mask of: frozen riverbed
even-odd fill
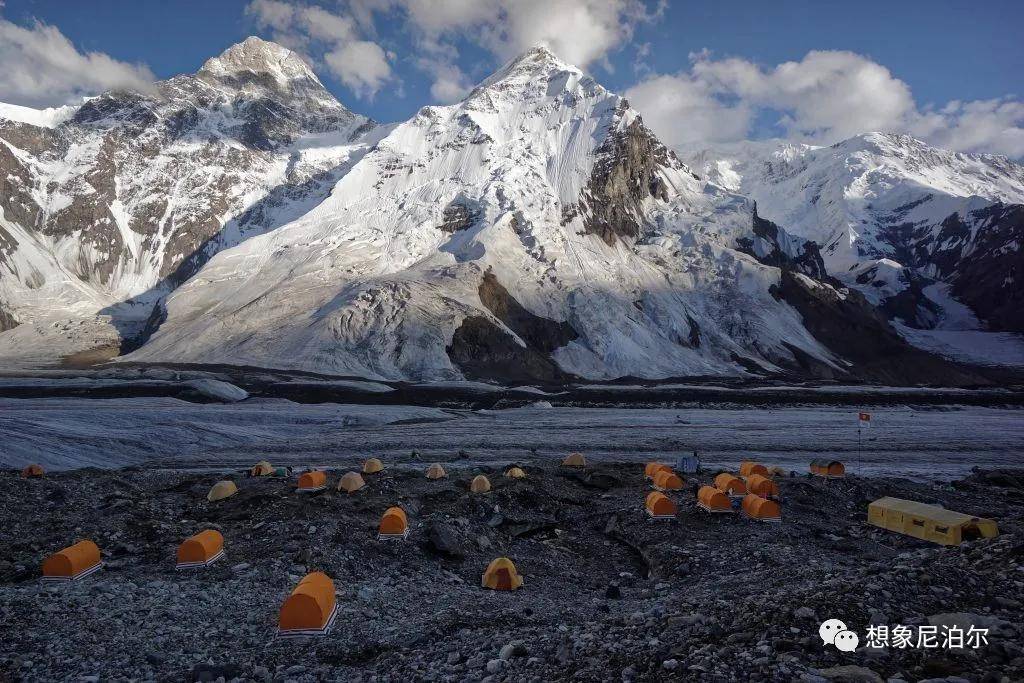
[[[265,457],[281,465],[343,467],[375,454],[393,463],[420,466],[409,454],[417,450],[422,461],[451,460],[456,450],[468,453],[461,462],[553,460],[577,449],[594,459],[672,460],[679,455],[697,450],[706,464],[734,467],[739,460],[751,458],[803,472],[813,457],[836,457],[861,474],[898,474],[927,478],[955,478],[975,467],[1020,466],[1024,458],[1024,411],[1019,409],[949,406],[872,408],[872,427],[858,434],[857,410],[847,406],[717,409],[525,408],[477,411],[401,406],[300,404],[278,399],[253,399],[234,405],[202,405],[166,398],[97,399],[51,398],[43,399],[0,399],[0,466],[13,467],[36,461],[49,468],[112,467],[150,462],[161,467],[233,469]]]

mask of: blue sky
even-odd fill
[[[82,56],[99,52],[111,58],[109,80],[168,76],[193,71],[207,58],[251,34],[282,41],[307,56],[326,85],[350,108],[383,121],[404,119],[425,104],[451,101],[509,57],[532,43],[546,42],[567,61],[576,62],[613,90],[627,93],[658,131],[673,144],[686,145],[701,137],[719,140],[776,136],[825,143],[871,127],[901,130],[952,148],[1024,156],[1024,39],[1024,2],[1001,0],[982,2],[865,1],[844,3],[803,0],[765,2],[662,2],[655,0],[403,0],[288,2],[282,0],[132,1],[5,0],[0,28],[18,35],[12,40],[0,31],[0,66],[42,74],[55,65],[42,63],[57,30]],[[106,70],[93,61],[80,65],[85,86],[41,76],[38,89],[0,77],[0,101],[39,106],[103,86]],[[688,133],[663,130],[682,120],[693,122]],[[74,76],[76,64],[60,63],[66,81]]]

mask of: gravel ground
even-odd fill
[[[915,680],[954,677],[975,681],[1024,681],[1020,592],[1024,584],[1024,471],[981,471],[948,485],[872,476],[827,481],[797,474],[780,479],[785,522],[774,525],[699,512],[690,486],[713,479],[714,470],[687,478],[687,489],[674,495],[681,512],[673,522],[648,522],[641,508],[648,486],[637,463],[602,462],[580,471],[527,461],[528,480],[502,478],[503,466],[467,466],[472,454],[452,455],[447,479],[429,482],[412,456],[368,480],[368,487],[354,496],[333,490],[342,470],[330,472],[331,489],[317,494],[295,494],[294,479],[247,479],[240,473],[80,469],[26,482],[9,470],[0,476],[0,679],[35,681],[66,680],[439,680],[543,681],[566,680]],[[946,549],[866,525],[866,503],[885,494],[909,498],[998,519],[1002,536]],[[959,619],[990,628],[987,646],[966,651],[898,649],[844,653],[823,644],[817,634],[821,620],[839,617],[864,640],[868,623],[917,625]],[[335,579],[339,608],[337,626],[327,637],[309,641],[274,640],[278,608],[299,579],[310,570],[323,570]],[[93,538],[103,550],[106,568],[76,584],[49,588],[38,581],[43,557],[81,538]],[[206,570],[177,574],[172,561],[179,540],[205,528],[218,528],[225,536],[227,557]],[[511,557],[526,580],[518,592],[496,592],[480,588],[480,576],[491,558]],[[381,512],[396,503],[408,512],[412,531],[407,542],[377,542],[375,531]],[[212,505],[204,497],[211,484],[226,475],[238,481],[240,494]],[[467,492],[471,477],[488,473],[494,490],[482,496]]]

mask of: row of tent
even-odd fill
[[[323,572],[311,572],[301,579],[281,606],[278,621],[278,634],[283,637],[294,637],[324,635],[331,630],[337,614],[336,593],[333,580]],[[77,581],[98,571],[103,566],[100,550],[93,541],[83,540],[46,558],[42,564],[43,580],[49,582],[64,582]],[[185,540],[178,548],[175,567],[180,570],[206,567],[224,556],[224,540],[220,532],[209,528]],[[522,586],[524,580],[508,557],[500,557],[491,561],[481,576],[481,587],[495,590],[515,590]]]
[[[372,456],[364,462],[361,473],[349,471],[343,475],[337,485],[337,490],[354,493],[367,486],[363,475],[376,474],[386,469],[381,460]],[[298,478],[297,492],[313,492],[327,489],[327,475],[325,471],[313,469],[302,473]],[[230,480],[221,480],[212,487],[207,496],[208,501],[215,502],[229,497],[238,492],[237,484]],[[282,476],[286,468],[276,468],[266,461],[260,461],[247,471],[250,477]],[[474,493],[488,493],[491,489],[490,480],[484,475],[478,475],[471,481],[470,490]],[[436,480],[446,478],[448,474],[440,463],[434,463],[427,468],[426,475],[427,479]],[[562,463],[568,467],[582,467],[586,464],[581,453],[571,453]],[[503,473],[505,477],[513,479],[526,479],[527,475],[524,469],[518,466],[512,466]]]

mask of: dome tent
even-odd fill
[[[310,470],[301,474],[298,481],[297,492],[314,492],[323,490],[327,488],[326,478],[326,472],[319,470]]]
[[[99,570],[103,565],[99,548],[95,543],[89,540],[83,540],[47,557],[42,564],[42,580],[48,582],[54,582],[77,581]]]
[[[660,491],[675,490],[681,490],[685,482],[680,477],[670,470],[663,469],[657,472],[653,479],[653,486]]]
[[[671,468],[665,464],[657,462],[649,462],[645,467],[644,473],[646,478],[653,479],[658,472],[665,470],[671,471]]]
[[[218,530],[207,529],[185,540],[178,548],[176,559],[176,569],[185,569],[209,566],[224,556],[223,548],[224,542],[222,534]]]
[[[268,476],[272,475],[276,472],[271,463],[265,460],[262,460],[254,465],[249,471],[250,477]]]
[[[773,480],[764,476],[758,474],[754,474],[746,479],[747,488],[749,493],[755,494],[763,498],[778,498],[779,494],[779,487]]]
[[[44,475],[44,469],[38,464],[32,464],[28,465],[21,470],[21,478],[42,478]]]
[[[730,473],[724,472],[716,476],[714,482],[714,486],[731,497],[741,497],[747,494],[747,489],[743,480]]]
[[[362,471],[365,474],[374,474],[380,472],[384,469],[383,463],[377,457],[371,457],[365,461]]]
[[[570,467],[576,467],[581,468],[586,466],[585,458],[582,453],[574,452],[566,456],[562,463],[563,466]]]
[[[441,479],[447,477],[447,473],[440,463],[434,463],[426,470],[426,478],[433,480]]]
[[[495,590],[515,590],[522,586],[523,580],[517,571],[513,562],[508,557],[500,557],[493,560],[482,575],[481,583],[482,587]]]
[[[209,492],[207,498],[209,502],[215,502],[229,497],[235,495],[238,491],[236,484],[230,480],[222,480],[214,485]]]
[[[677,505],[661,492],[653,491],[647,495],[645,502],[645,508],[647,513],[652,519],[663,520],[667,520],[674,519],[678,511]]]
[[[406,539],[408,535],[408,523],[406,513],[399,507],[395,506],[387,509],[381,519],[378,531],[378,540],[398,538]]]
[[[338,490],[344,490],[350,494],[357,492],[366,486],[365,481],[360,473],[351,471],[343,475],[338,485]]]
[[[505,472],[504,476],[508,478],[517,479],[523,479],[527,478],[526,472],[521,468],[517,466],[512,466]]]
[[[470,489],[472,493],[488,493],[491,489],[491,485],[488,478],[482,474],[475,476],[471,483]]]
[[[767,477],[769,474],[767,467],[759,463],[751,461],[744,461],[740,463],[739,473],[741,477],[748,477],[755,474]]]
[[[698,492],[698,507],[703,510],[710,513],[732,513],[732,509],[731,502],[727,494],[717,488],[709,486],[702,486]]]
[[[748,494],[743,499],[741,507],[741,514],[745,517],[759,521],[774,522],[781,522],[781,510],[779,505],[775,502],[754,494]]]
[[[832,461],[824,459],[816,459],[811,462],[810,471],[813,475],[828,478],[840,478],[845,476],[845,467],[843,463],[838,461]]]
[[[319,636],[327,634],[333,626],[337,610],[334,582],[323,572],[313,572],[303,578],[285,601],[280,610],[278,635],[282,637],[300,637]]]

